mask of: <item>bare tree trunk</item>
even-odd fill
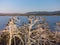
[[[30,30],[29,28],[28,39],[28,45],[31,45],[30,38]]]
[[[14,45],[16,45],[16,41],[14,37]]]
[[[38,40],[38,45],[39,45],[39,38]]]
[[[44,45],[45,45],[45,41],[44,40]]]
[[[12,35],[11,31],[10,29],[10,34],[9,45],[11,45]]]

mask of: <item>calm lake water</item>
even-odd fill
[[[55,25],[56,22],[60,22],[60,16],[42,16],[44,17],[48,20],[45,20],[49,23],[50,27],[50,28],[54,29]],[[4,28],[8,22],[9,20],[12,16],[0,16],[0,30],[4,29]],[[26,22],[27,20],[27,18],[23,16],[18,17],[21,19],[21,23],[20,24],[23,22]]]

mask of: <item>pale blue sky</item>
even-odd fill
[[[34,11],[59,11],[60,9],[60,0],[0,0],[0,13],[22,13]]]

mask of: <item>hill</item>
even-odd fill
[[[35,11],[33,12],[22,13],[0,13],[0,16],[25,16],[34,15],[37,16],[35,15],[44,16],[56,16],[54,15],[59,16],[60,15],[60,11],[55,11],[51,12],[45,11]]]

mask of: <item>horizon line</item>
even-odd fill
[[[60,11],[60,10],[56,10],[58,11],[33,11],[21,12],[1,12],[0,10],[0,14],[3,13],[17,13],[22,14],[30,12],[55,12]]]

